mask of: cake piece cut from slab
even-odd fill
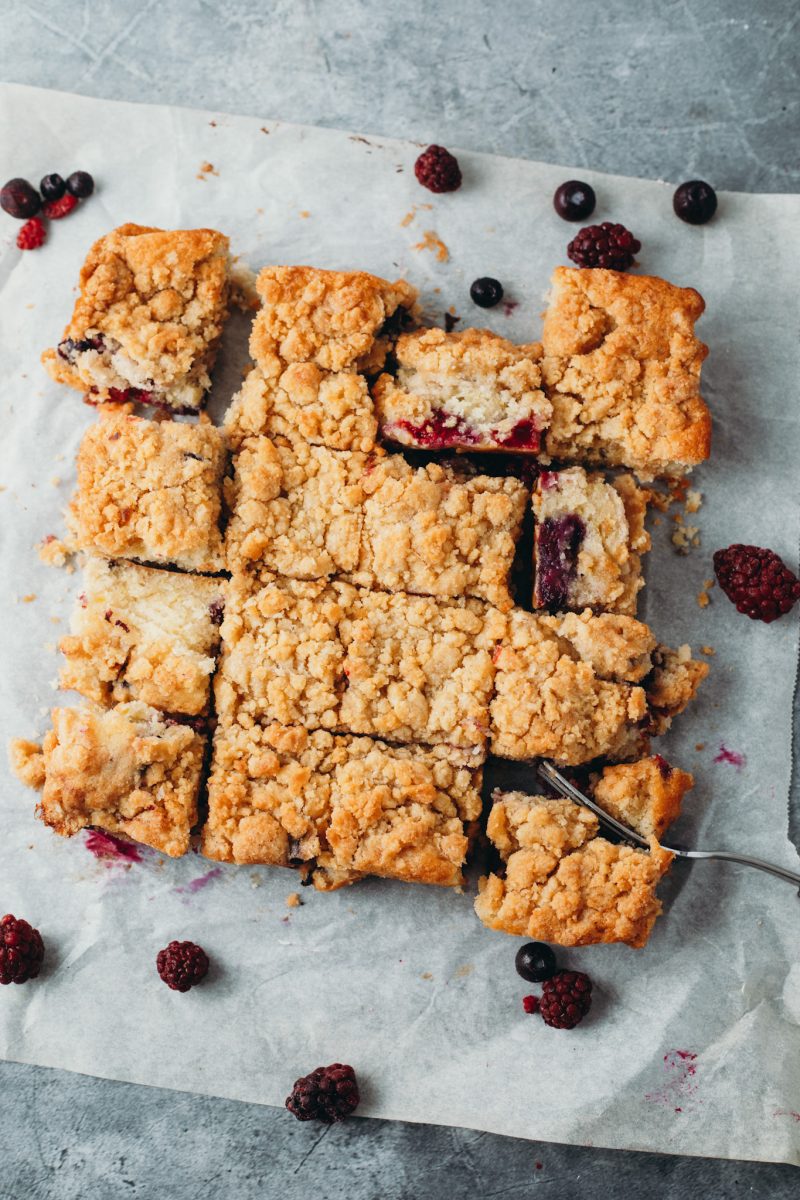
[[[146,844],[174,858],[188,852],[191,829],[197,820],[197,804],[206,738],[193,728],[171,719],[137,700],[104,710],[88,706],[52,710],[52,727],[46,734],[40,747],[24,742],[12,743],[12,761],[22,781],[42,788],[38,813],[44,822],[62,836],[70,837],[85,827],[94,827]]]
[[[682,713],[694,698],[700,685],[709,673],[709,664],[691,658],[691,649],[687,643],[675,649],[660,645],[653,654],[654,668],[645,685],[650,713],[650,731],[656,734],[662,734],[669,728],[674,717]]]
[[[634,762],[605,766],[599,776],[594,777],[591,790],[594,799],[605,811],[645,837],[660,839],[672,823],[679,817],[684,796],[694,785],[693,775],[671,766],[661,755],[654,755]]]
[[[371,451],[375,445],[377,423],[366,379],[353,371],[333,372],[325,371],[312,362],[291,364],[279,376],[267,378],[256,367],[249,372],[241,389],[234,398],[225,416],[224,430],[230,445],[238,451],[246,439],[262,435],[302,440],[336,450]]]
[[[480,793],[481,771],[450,747],[401,747],[362,737],[340,736],[272,723],[264,725],[222,722],[216,731],[209,787],[209,816],[203,831],[202,851],[209,858],[240,863],[262,863],[300,868],[319,890],[332,890],[368,874],[414,882],[456,886],[463,882],[462,868],[481,807]]]
[[[622,475],[606,480],[602,474],[573,467],[558,471],[541,471],[533,496],[534,527],[534,582],[533,607],[554,610],[587,608],[635,615],[638,592],[644,584],[641,572],[641,555],[650,549],[651,541],[644,525],[648,494],[638,486],[631,475]]]
[[[590,462],[627,467],[646,480],[662,475],[682,475],[709,456],[711,418],[699,390],[701,365],[708,349],[695,337],[694,326],[705,305],[695,289],[677,287],[657,278],[606,270],[557,267],[553,275],[550,302],[544,318],[542,363],[547,394],[553,406],[551,423],[544,442],[547,453],[560,460]]]
[[[223,611],[225,581],[135,565],[128,562],[89,556],[84,567],[83,588],[72,616],[71,633],[59,643],[65,659],[60,678],[61,687],[74,689],[101,706],[138,699],[164,712],[196,716],[207,711]]]
[[[488,928],[567,946],[620,942],[639,948],[645,945],[662,906],[654,891],[673,859],[652,837],[649,852],[613,844],[598,835],[598,822],[593,813],[567,799],[525,795],[520,792],[495,792],[486,831],[505,864],[504,872],[481,879],[474,910]]]
[[[66,515],[78,549],[92,550],[109,557],[130,558],[162,565],[173,565],[187,571],[216,572],[225,565],[219,524],[222,504],[222,479],[225,468],[225,445],[220,431],[207,423],[193,425],[169,421],[149,421],[109,406],[85,433],[77,455],[77,489]]]
[[[648,748],[643,725],[648,714],[647,699],[641,683],[651,670],[656,642],[647,626],[629,617],[606,614],[595,616],[589,611],[548,617],[516,610],[507,617],[506,634],[495,655],[495,689],[491,707],[491,750],[496,756],[514,759],[546,757],[565,765],[579,765],[601,756],[616,758],[634,757]]]
[[[543,432],[549,426],[552,406],[542,390],[541,345],[516,345],[487,330],[474,328],[448,333],[435,327],[400,336],[395,347],[396,374],[382,374],[372,389],[383,438],[399,444],[433,450],[452,448],[476,450],[508,450],[535,454],[541,450]]]
[[[53,378],[87,393],[92,402],[135,401],[193,413],[203,404],[228,308],[230,287],[228,237],[209,229],[167,231],[128,223],[110,232],[93,244],[79,275],[79,294],[71,319],[57,348],[46,351],[42,361]]]
[[[376,373],[382,369],[388,350],[404,327],[415,322],[417,290],[403,280],[390,282],[362,271],[338,272],[303,266],[272,266],[263,269],[256,280],[262,307],[254,322],[250,342],[251,355],[264,376],[273,380],[291,363],[314,363],[323,370],[338,372],[348,370]]]
[[[431,598],[359,590],[348,607],[338,629],[345,654],[343,667],[347,683],[340,702],[339,725],[343,730],[404,742],[441,743],[472,750],[478,757],[484,755],[489,725],[489,709],[494,679],[494,654],[505,630],[506,618],[501,612],[474,600],[444,601]]]

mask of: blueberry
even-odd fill
[[[45,175],[40,182],[40,191],[41,195],[45,201],[56,201],[62,198],[66,189],[66,184],[62,177],[56,173]]]
[[[515,959],[516,970],[524,979],[530,982],[542,982],[551,978],[555,973],[557,964],[554,952],[548,945],[538,942],[532,942],[524,945],[518,950]]]
[[[583,220],[593,212],[596,204],[595,192],[589,184],[576,180],[569,180],[562,184],[556,191],[553,198],[554,207],[557,214],[565,220],[572,221],[578,221]]]
[[[92,177],[89,173],[81,171],[76,171],[69,176],[66,182],[66,187],[69,192],[77,198],[82,199],[89,197],[94,191],[94,181]]]
[[[700,180],[693,180],[682,183],[676,190],[673,197],[673,208],[676,215],[685,222],[695,225],[701,225],[707,223],[715,214],[717,207],[717,196],[710,184]]]
[[[35,215],[41,207],[41,198],[38,193],[27,180],[20,178],[14,178],[5,183],[0,191],[0,207],[13,217],[25,220]]]
[[[470,289],[470,295],[473,302],[478,306],[484,308],[490,308],[496,306],[503,298],[503,287],[499,281],[490,277],[481,277],[473,282]]]

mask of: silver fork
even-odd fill
[[[538,763],[538,772],[554,789],[577,804],[589,808],[598,818],[601,824],[612,830],[623,840],[640,848],[649,849],[649,841],[607,813],[592,799],[578,789],[547,761]],[[752,867],[773,875],[797,887],[800,896],[800,874],[757,858],[725,851],[707,851],[675,848],[662,844],[662,848],[679,857],[691,859],[712,859],[728,861]]]

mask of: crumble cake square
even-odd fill
[[[669,728],[674,717],[682,713],[695,696],[701,683],[709,673],[709,664],[691,658],[691,649],[687,643],[675,649],[659,644],[653,655],[654,669],[645,684],[650,714],[650,733],[663,734]]]
[[[187,853],[191,829],[197,820],[197,805],[206,739],[191,726],[177,722],[139,701],[131,701],[106,710],[85,706],[78,708],[57,708],[52,711],[52,726],[40,744],[18,741],[12,744],[12,761],[19,778],[42,791],[37,815],[58,834],[69,837],[90,825],[146,844],[174,858]]]
[[[224,419],[224,430],[228,441],[234,450],[240,450],[246,439],[263,435],[299,439],[335,450],[371,451],[375,447],[377,424],[366,378],[353,372],[325,372],[313,362],[291,364],[276,378],[266,378],[256,367],[249,372],[241,389],[233,399]]]
[[[660,755],[654,755],[634,762],[605,766],[599,776],[594,776],[591,782],[591,794],[597,803],[608,813],[645,837],[660,839],[669,827],[680,815],[684,796],[694,785],[693,775],[673,767]]]
[[[301,869],[319,890],[332,890],[368,874],[414,882],[456,886],[463,882],[462,869],[480,810],[481,771],[451,747],[395,747],[364,737],[352,737],[270,723],[263,725],[222,722],[215,736],[209,791],[209,816],[203,831],[202,850],[207,857],[223,861],[291,866]]]
[[[136,401],[191,413],[202,407],[228,309],[230,278],[228,237],[210,229],[167,231],[127,223],[94,243],[79,274],[79,294],[71,319],[57,348],[45,351],[42,362],[55,380],[86,392],[93,401]]]
[[[682,475],[709,456],[711,419],[699,391],[700,371],[707,349],[695,336],[694,324],[703,312],[704,300],[694,289],[677,287],[661,279],[606,270],[558,267],[553,274],[550,303],[544,318],[542,363],[547,394],[553,406],[551,423],[544,442],[547,453],[558,459],[587,461],[628,467],[645,479],[660,475]]]
[[[474,600],[450,602],[401,594],[359,591],[348,606],[338,628],[345,655],[343,667],[347,682],[339,709],[339,726],[348,732],[366,734],[401,742],[443,743],[484,753],[489,725],[489,708],[494,678],[493,656],[505,629],[506,619],[499,611]]]
[[[263,305],[254,322],[250,342],[251,355],[265,377],[271,380],[291,363],[312,362],[324,370],[337,372],[351,370],[374,374],[382,369],[388,349],[404,327],[415,320],[417,309],[417,291],[403,280],[390,282],[361,271],[341,272],[302,266],[270,266],[260,271],[256,286]]]
[[[224,581],[145,567],[122,561],[89,556],[84,566],[83,589],[73,614],[70,634],[59,645],[66,660],[61,670],[60,687],[75,690],[102,706],[136,699],[162,711],[195,716],[207,711],[224,603]]]
[[[641,573],[641,555],[650,549],[651,541],[644,524],[647,506],[647,493],[627,474],[606,480],[602,474],[587,472],[580,466],[558,471],[541,471],[533,496],[534,526],[534,608],[607,610],[633,616],[636,612],[638,591],[645,585]]]
[[[611,843],[598,835],[598,822],[593,813],[567,799],[525,795],[520,792],[495,792],[486,833],[498,850],[505,866],[503,875],[493,874],[481,880],[474,910],[488,928],[568,946],[621,942],[639,949],[645,945],[662,906],[655,893],[656,886],[670,865],[673,857],[652,838],[649,852]]]
[[[225,468],[225,447],[221,432],[206,422],[194,425],[168,421],[149,421],[109,406],[85,433],[77,455],[77,489],[66,515],[78,549],[93,550],[109,557],[131,558],[162,565],[171,564],[188,571],[213,572],[223,569],[224,561],[220,527],[223,475]]]
[[[541,345],[515,345],[488,330],[474,328],[448,333],[435,327],[400,336],[395,347],[396,374],[381,374],[373,389],[382,436],[399,444],[428,449],[510,450],[537,454],[541,448],[543,432],[549,425],[552,406],[542,390]]]

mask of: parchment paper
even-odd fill
[[[40,927],[47,942],[47,970],[37,983],[0,989],[0,1052],[10,1059],[244,1100],[280,1105],[296,1075],[336,1059],[353,1063],[365,1087],[362,1114],[473,1127],[511,1135],[603,1146],[800,1162],[800,899],[782,882],[726,865],[677,865],[663,888],[667,909],[645,951],[601,947],[564,953],[567,963],[590,972],[597,988],[591,1018],[572,1033],[550,1030],[520,1009],[527,987],[513,969],[517,940],[484,930],[472,913],[472,896],[373,880],[328,896],[303,892],[303,908],[285,907],[296,878],[279,870],[216,867],[193,855],[173,863],[152,852],[128,868],[96,861],[80,836],[64,842],[33,819],[33,796],[7,774],[0,792],[0,910],[23,915]],[[5,619],[0,695],[1,739],[43,732],[46,709],[57,701],[54,644],[63,633],[80,577],[43,567],[32,549],[44,534],[61,531],[60,512],[72,487],[74,451],[93,415],[76,394],[49,381],[37,357],[58,339],[71,308],[79,266],[92,239],[125,220],[174,227],[212,225],[231,234],[235,251],[252,266],[284,262],[407,274],[439,320],[452,304],[464,324],[485,324],[519,340],[539,336],[543,292],[575,229],[554,217],[550,196],[572,169],[460,152],[465,186],[453,196],[434,197],[416,185],[414,145],[217,114],[127,105],[10,86],[0,90],[3,177],[90,169],[99,190],[67,220],[52,224],[46,249],[21,255],[12,242],[19,226],[3,215],[0,226],[2,609]],[[715,548],[738,540],[771,546],[795,564],[798,538],[798,197],[722,194],[715,222],[695,230],[672,217],[670,185],[590,174],[599,196],[595,219],[622,220],[643,240],[639,269],[699,288],[708,301],[700,332],[711,347],[703,384],[715,417],[714,458],[694,478],[704,495],[701,547],[681,558],[670,543],[671,520],[656,525],[642,613],[663,640],[714,647],[712,674],[698,701],[661,746],[673,762],[694,771],[698,780],[675,838],[708,847],[736,848],[797,867],[787,828],[792,694],[798,643],[797,614],[766,627],[740,616],[716,589],[706,610],[696,603]],[[169,992],[154,975],[154,953],[173,936],[201,941],[217,965],[208,984],[183,997]],[[217,379],[215,410],[223,408],[245,363],[246,320],[232,321]],[[483,273],[499,277],[517,308],[484,312],[470,306],[468,284]],[[449,262],[416,248],[430,229],[449,247]],[[521,765],[513,778],[535,790],[531,769]]]

